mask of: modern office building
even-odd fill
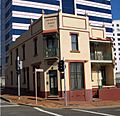
[[[1,24],[1,20],[2,22],[1,13],[2,13],[1,9],[2,11],[1,6],[1,0],[0,2],[0,78],[2,75],[2,58],[1,51],[2,45],[1,47],[2,43],[1,45],[2,41],[1,38],[2,33],[1,35],[1,27],[2,29]]]
[[[116,72],[120,72],[120,20],[113,20],[113,41],[114,51],[115,65],[115,70]]]
[[[106,31],[105,27],[96,27],[89,25],[89,20],[88,16],[78,16],[59,12],[57,13],[47,15],[43,14],[40,18],[30,25],[29,30],[20,36],[10,48],[9,53],[9,58],[6,71],[6,87],[12,90],[17,90],[18,75],[20,71],[18,69],[15,62],[14,62],[19,55],[19,59],[23,61],[23,69],[21,69],[20,77],[21,81],[21,92],[25,91],[26,95],[28,92],[35,93],[35,85],[37,88],[38,96],[48,99],[52,97],[63,98],[65,89],[66,86],[67,99],[70,101],[77,100],[81,100],[90,101],[93,97],[102,99],[107,100],[116,100],[120,98],[120,88],[116,88],[115,77],[114,75],[112,51],[112,40],[106,36]],[[60,72],[62,68],[60,68],[59,61],[63,60],[64,58],[65,69]],[[112,92],[113,96],[110,96]]]
[[[105,27],[106,31],[106,36],[108,37],[112,37],[112,24],[111,7],[110,0],[3,0],[5,1],[5,5],[3,5],[5,9],[4,11],[5,13],[4,19],[5,23],[1,23],[5,26],[3,37],[2,59],[3,69],[8,60],[8,53],[9,47],[16,39],[20,35],[27,30],[31,22],[31,20],[33,21],[37,19],[41,16],[42,11],[43,9],[46,14],[51,13],[53,13],[58,11],[58,9],[62,9],[62,12],[65,13],[79,15],[86,15],[88,16],[90,21],[89,23],[91,26],[102,27],[102,26]]]

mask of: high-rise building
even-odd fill
[[[115,66],[115,72],[120,72],[120,20],[113,20],[113,40],[114,52]]]
[[[2,74],[2,65],[1,62],[2,64],[1,59],[1,30],[0,33],[0,78]],[[1,0],[0,2],[0,31],[1,29]]]
[[[3,69],[5,65],[5,62],[9,61],[8,60],[8,52],[10,44],[11,44],[15,41],[18,36],[27,30],[31,22],[31,18],[33,21],[37,19],[41,16],[42,10],[44,10],[45,14],[56,12],[58,12],[58,9],[61,9],[63,13],[66,13],[78,15],[84,15],[88,16],[90,21],[90,25],[95,26],[105,26],[107,34],[106,32],[107,37],[112,37],[112,24],[111,7],[110,0],[5,0],[5,5],[3,5],[5,9],[4,11],[5,13],[4,19],[5,23],[1,23],[5,26],[3,37],[3,44],[2,51],[3,49],[2,55],[2,59]]]

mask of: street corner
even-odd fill
[[[7,102],[11,103],[12,101],[4,96],[2,95],[1,94],[0,99],[1,99]]]

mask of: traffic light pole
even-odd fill
[[[18,84],[18,98],[20,101],[20,58],[21,57],[17,56],[17,61],[16,66],[17,64],[16,69],[17,67],[17,72]]]
[[[18,72],[18,98],[20,101],[20,74]]]
[[[65,106],[67,106],[67,97],[66,84],[66,78],[65,73],[66,65],[64,63],[64,57],[63,60],[59,60],[58,66],[58,70],[61,71],[59,72],[64,74],[64,96]]]
[[[67,106],[67,97],[66,84],[66,79],[65,72],[66,66],[64,64],[64,96],[65,106]]]

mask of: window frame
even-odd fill
[[[82,90],[82,89],[85,89],[85,79],[84,76],[86,75],[84,74],[84,63],[83,62],[71,62],[69,63],[69,69],[70,69],[69,73],[70,72],[70,89],[71,91],[74,91],[74,90]],[[77,65],[75,66],[76,68],[74,68],[74,70],[75,72],[71,72],[71,66],[72,64]],[[79,71],[77,70],[77,66],[78,64],[80,64],[79,66],[80,66],[80,68],[82,68],[82,70]],[[72,80],[73,80],[74,84],[76,84],[76,85],[74,85],[74,87],[72,87]],[[78,83],[82,83],[81,87],[79,88]],[[71,79],[72,76],[74,75],[75,76],[77,76]],[[80,82],[78,82],[78,80],[80,80]],[[77,81],[75,82],[75,80]],[[78,77],[80,77],[78,78]],[[75,70],[76,70],[76,71]],[[73,79],[74,79],[74,80]],[[77,83],[76,82],[77,82]]]
[[[13,85],[13,71],[10,72],[11,80],[11,85]]]
[[[23,71],[23,84],[26,84],[26,70],[24,66]]]
[[[23,44],[22,47],[23,56],[23,60],[25,60],[25,44]]]
[[[71,52],[79,52],[79,42],[78,39],[79,37],[78,37],[79,36],[79,33],[70,33],[70,36],[71,36]],[[73,47],[73,45],[76,45]],[[74,39],[76,40],[74,41]],[[74,38],[73,37],[74,36]],[[75,48],[74,47],[75,47]]]
[[[37,56],[38,54],[38,49],[37,42],[38,40],[36,36],[33,40],[34,46],[34,56]]]
[[[12,57],[12,50],[10,53],[10,64],[12,65],[13,64],[12,59],[13,55]]]

